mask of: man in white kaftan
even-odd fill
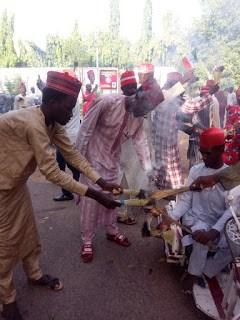
[[[232,259],[224,234],[224,226],[227,220],[231,217],[231,213],[226,203],[226,192],[221,184],[216,184],[213,189],[205,189],[201,192],[189,191],[182,195],[175,208],[169,215],[176,220],[182,219],[182,223],[191,229],[193,233],[193,249],[190,257],[188,269],[188,274],[194,277],[199,277],[205,275],[211,278],[219,273]],[[224,149],[224,134],[222,130],[217,128],[210,128],[201,134],[200,139],[200,150],[202,154],[204,162],[194,166],[191,168],[188,179],[188,185],[191,185],[194,180],[199,176],[206,176],[215,174],[227,167],[222,161],[222,153]],[[210,242],[216,244],[218,248],[216,254],[212,257],[208,257],[209,245]]]

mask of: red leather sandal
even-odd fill
[[[83,244],[81,251],[81,256],[84,263],[90,263],[93,259],[93,249],[92,244]]]
[[[119,245],[126,247],[130,246],[131,244],[128,239],[127,237],[122,234],[110,235],[112,234],[106,234],[107,239],[116,243]]]

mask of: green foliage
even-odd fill
[[[145,0],[144,13],[143,18],[143,22],[142,37],[143,41],[148,43],[152,38],[152,0]]]
[[[4,11],[0,19],[0,67],[14,67],[16,63],[17,59],[17,56],[15,51],[13,39],[14,33],[14,16],[9,16],[7,12],[8,11]]]
[[[60,36],[56,35],[49,35],[47,36],[46,47],[46,65],[49,66],[56,67],[65,66],[64,55],[64,41]]]
[[[41,67],[45,65],[46,53],[34,43],[30,41],[19,41],[18,44],[18,52],[19,50],[18,58],[15,65],[17,67]]]
[[[225,78],[222,82],[223,85],[227,85],[229,81],[234,83],[235,85],[239,85],[240,81],[240,76],[239,72],[240,66],[240,37],[239,39],[240,22],[239,18],[240,12],[239,4],[234,0],[202,0],[201,2],[203,10],[203,13],[200,19],[196,22],[189,38],[189,42],[191,46],[197,48],[199,59],[205,66],[211,72],[215,66],[222,65],[225,67],[224,74]]]

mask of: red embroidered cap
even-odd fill
[[[82,85],[82,84],[77,78],[72,76],[67,72],[48,71],[47,76],[47,80],[46,87],[66,94],[73,97],[77,98]]]
[[[126,71],[123,73],[122,74],[120,78],[121,87],[123,87],[130,84],[137,84],[137,83],[134,71]]]

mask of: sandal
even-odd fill
[[[124,218],[126,217],[119,217],[121,216],[117,217],[117,221],[118,223],[122,223],[128,225],[132,225],[136,224],[137,220],[136,222],[136,219],[129,217]]]
[[[81,251],[81,256],[84,263],[90,263],[93,259],[93,249],[92,244],[88,243],[90,244],[83,244]]]
[[[33,285],[39,286],[43,286],[51,289],[54,291],[59,291],[63,289],[63,285],[61,281],[58,278],[50,276],[51,275],[44,274],[40,279],[36,280],[32,279],[28,279],[29,283]]]
[[[114,242],[122,246],[127,247],[131,245],[131,244],[128,239],[127,237],[126,237],[122,234],[110,235],[112,234],[106,234],[107,240],[113,241]]]

